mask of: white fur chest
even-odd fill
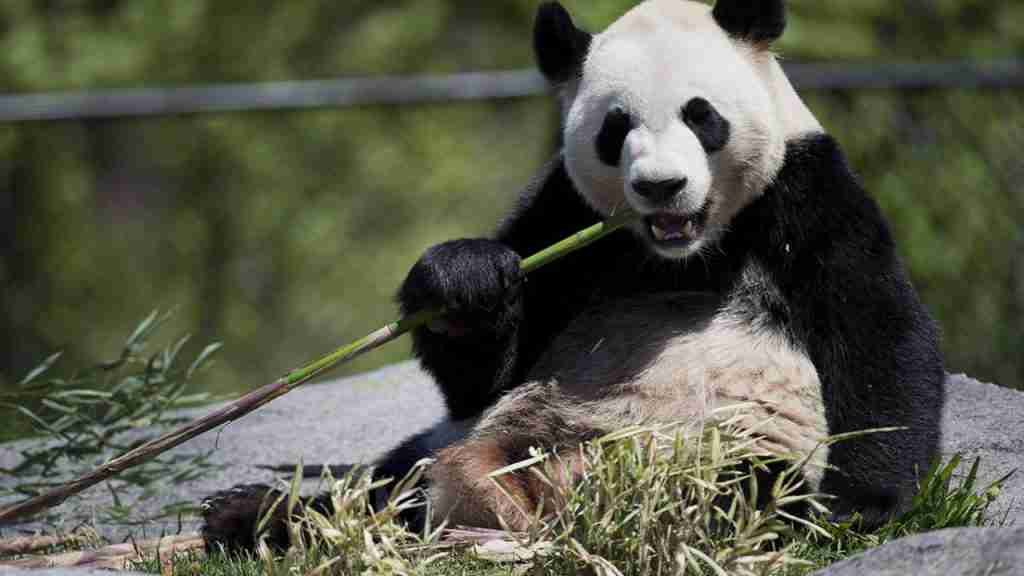
[[[622,399],[629,403],[638,418],[656,421],[687,421],[699,426],[739,414],[741,425],[763,437],[762,447],[775,453],[814,454],[804,474],[815,489],[819,485],[827,458],[827,447],[820,444],[828,435],[820,383],[816,369],[804,353],[795,349],[782,335],[766,330],[756,330],[725,314],[719,314],[702,330],[670,338],[654,363],[624,387]]]
[[[612,430],[644,422],[691,423],[696,427],[740,413],[740,425],[763,437],[762,447],[775,453],[814,454],[804,472],[813,489],[818,487],[827,459],[827,448],[819,444],[829,436],[818,374],[808,357],[778,332],[741,319],[711,296],[676,294],[622,303],[576,321],[557,341],[535,371],[535,381],[497,404],[492,416],[511,410],[525,416],[517,399],[547,397],[548,405],[540,409],[561,411],[563,420],[580,429]]]

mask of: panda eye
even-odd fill
[[[722,150],[728,143],[731,133],[731,126],[728,120],[721,116],[710,102],[703,98],[697,97],[689,101],[683,108],[681,112],[682,119],[691,129],[697,137],[707,154],[711,154]]]
[[[631,116],[621,108],[616,107],[610,110],[606,117],[596,140],[596,148],[598,156],[601,162],[609,166],[619,166],[622,151],[626,138],[633,127]]]
[[[689,123],[699,125],[706,123],[712,116],[715,112],[713,107],[707,100],[698,97],[689,101],[682,111],[683,120]]]

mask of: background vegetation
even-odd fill
[[[207,380],[213,393],[236,392],[264,383],[300,362],[375,328],[395,315],[391,294],[424,247],[452,237],[487,233],[556,145],[556,109],[549,98],[450,105],[379,107],[296,113],[260,113],[135,120],[0,125],[0,394],[56,349],[80,366],[121,348],[124,331],[155,307],[178,309],[171,331],[196,333],[193,343],[221,340],[227,345]],[[439,73],[532,66],[529,31],[536,0],[365,0],[285,2],[209,0],[6,0],[0,4],[0,92],[11,92],[320,78],[381,73]],[[840,141],[893,222],[904,257],[924,298],[943,325],[949,369],[1018,388],[1024,383],[1024,255],[1024,159],[1024,92],[962,90],[807,93],[812,108]],[[1016,0],[792,0],[792,26],[780,49],[789,60],[843,62],[1005,58],[1024,53],[1024,5]],[[630,0],[564,1],[590,29],[600,29],[633,4]],[[406,357],[408,349],[397,344],[347,368],[357,372]]]

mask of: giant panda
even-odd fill
[[[555,88],[562,108],[562,147],[491,238],[455,240],[431,247],[411,269],[397,296],[404,313],[441,306],[449,311],[444,319],[414,332],[414,353],[444,394],[450,420],[407,440],[378,463],[377,475],[401,478],[420,457],[433,456],[426,487],[433,514],[456,525],[524,527],[526,520],[486,475],[526,457],[531,446],[569,448],[596,435],[642,422],[705,422],[722,407],[741,403],[769,449],[810,456],[802,472],[810,488],[835,496],[832,508],[838,518],[858,514],[869,527],[906,508],[919,475],[937,454],[944,373],[937,330],[910,283],[878,205],[864,191],[840,149],[794,91],[771,48],[786,26],[783,0],[718,0],[714,7],[686,0],[647,0],[595,36],[579,28],[558,2],[542,3],[536,17],[534,43],[539,69]],[[251,546],[255,515],[272,493],[266,486],[248,485],[215,495],[204,503],[205,533],[211,542],[232,546]],[[640,215],[632,226],[523,279],[519,259],[605,217],[624,204]],[[539,502],[530,482],[513,478],[502,487],[521,505]],[[819,443],[832,434],[898,427],[820,448]],[[280,522],[270,530],[272,543],[287,543]],[[318,497],[311,505],[330,506]]]

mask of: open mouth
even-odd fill
[[[657,213],[645,217],[645,221],[649,235],[656,244],[671,247],[685,247],[698,239],[704,234],[708,215],[707,205],[699,211],[691,214]]]

